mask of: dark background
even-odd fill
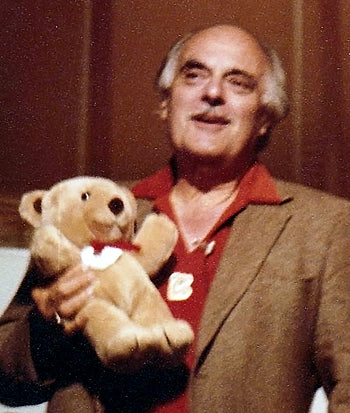
[[[61,179],[80,174],[102,175],[115,179],[132,179],[144,176],[164,165],[170,153],[164,126],[157,116],[158,100],[154,87],[154,78],[160,63],[169,46],[182,34],[209,24],[231,22],[243,26],[277,49],[287,70],[292,107],[290,115],[275,131],[272,142],[263,155],[263,160],[275,176],[313,186],[338,195],[350,197],[349,173],[350,137],[350,39],[349,26],[350,4],[348,0],[222,0],[211,1],[191,0],[123,0],[117,1],[59,0],[1,0],[0,6],[0,193],[2,200],[17,197],[25,190],[46,188]]]

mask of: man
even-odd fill
[[[167,213],[177,223],[181,236],[175,251],[175,263],[160,274],[156,282],[174,315],[189,320],[196,334],[196,342],[187,357],[186,364],[170,370],[150,364],[134,375],[118,375],[101,367],[79,332],[81,325],[79,310],[93,293],[94,275],[79,267],[72,269],[49,287],[34,287],[32,292],[35,308],[24,300],[32,285],[28,280],[3,318],[0,331],[3,380],[7,380],[6,396],[13,399],[17,389],[23,392],[16,397],[22,401],[50,399],[49,412],[73,411],[140,412],[235,412],[298,413],[307,412],[316,389],[323,384],[329,396],[329,411],[337,413],[350,411],[350,332],[348,327],[350,320],[349,236],[349,204],[345,201],[293,184],[273,181],[266,169],[257,161],[257,153],[265,144],[271,129],[287,112],[283,73],[274,54],[266,51],[250,34],[235,26],[222,25],[209,28],[188,36],[173,48],[160,74],[161,116],[168,124],[174,155],[170,166],[136,185],[133,189],[144,215],[152,208]],[[77,333],[69,336],[51,322],[56,311],[62,316],[75,318]]]

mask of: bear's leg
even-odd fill
[[[167,336],[162,325],[153,325],[146,328],[135,323],[122,310],[102,299],[94,298],[81,311],[79,316],[86,320],[84,333],[91,343],[103,364],[120,372],[137,370],[146,362],[165,355],[171,355],[173,351],[170,346]]]
[[[129,357],[137,349],[138,345],[135,332],[133,329],[133,324],[129,317],[121,310],[102,299],[94,298],[89,301],[79,313],[79,317],[86,320],[84,329],[84,333],[94,347],[97,354],[103,363],[107,366],[112,352],[115,358],[122,357],[120,358]],[[121,335],[121,331],[128,331],[128,334]]]

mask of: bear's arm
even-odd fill
[[[80,250],[61,233],[57,228],[52,225],[43,225],[35,230],[30,247],[31,256],[36,263],[42,273],[48,276],[53,276],[63,272],[63,271],[76,264],[80,261]]]

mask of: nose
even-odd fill
[[[113,198],[109,203],[108,206],[110,210],[114,215],[118,215],[119,214],[123,211],[124,207],[124,205],[123,201],[119,198],[115,197],[117,198]]]
[[[202,100],[209,104],[209,105],[213,107],[222,105],[225,103],[221,81],[218,79],[211,78],[206,85],[203,95]]]

